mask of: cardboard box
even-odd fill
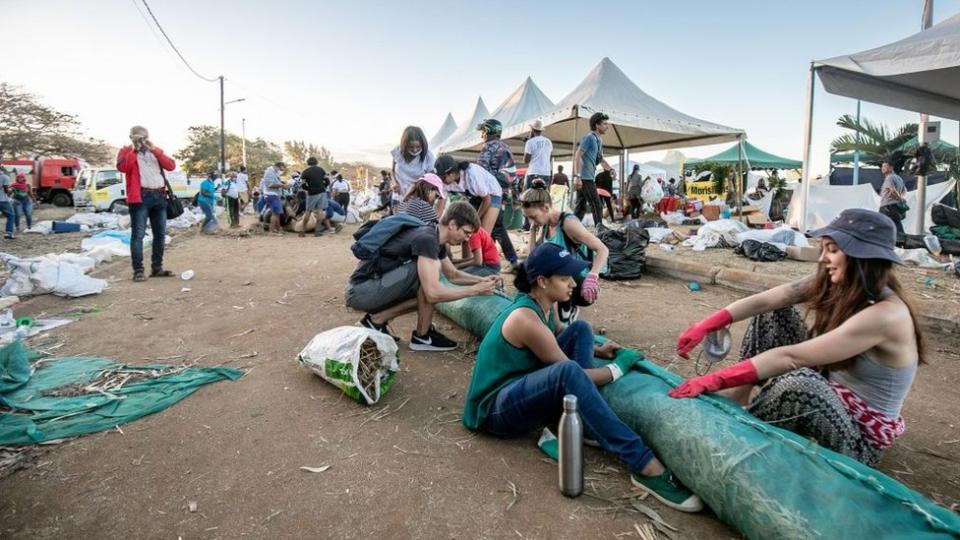
[[[761,213],[755,213],[747,215],[748,225],[760,227],[765,227],[767,223],[771,223],[770,222],[769,218],[765,215]]]
[[[708,205],[710,204],[704,206],[701,212],[704,217],[709,221],[714,221],[719,219],[722,207],[718,205]]]

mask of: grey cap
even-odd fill
[[[875,211],[856,208],[845,210],[827,226],[810,232],[812,236],[818,238],[825,236],[831,238],[846,255],[863,259],[884,259],[899,265],[905,265],[894,250],[897,236],[896,229],[893,221],[888,217]]]

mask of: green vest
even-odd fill
[[[529,350],[516,347],[507,341],[502,334],[503,323],[512,312],[520,308],[532,308],[544,323],[553,331],[555,330],[552,312],[549,317],[545,316],[536,301],[527,294],[519,293],[513,303],[499,315],[490,328],[479,347],[465,405],[463,424],[471,430],[476,430],[483,424],[499,391],[507,385],[521,377],[546,366]]]

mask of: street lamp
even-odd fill
[[[225,106],[229,104],[245,101],[245,98],[236,99],[226,102],[224,100],[224,76],[219,77],[220,86],[221,108],[220,152],[220,168],[221,174],[225,174],[225,133],[224,120]]]

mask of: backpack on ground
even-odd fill
[[[372,225],[366,224],[357,231],[354,235],[356,242],[351,246],[351,250],[355,257],[362,260],[372,259],[378,255],[381,248],[393,237],[407,228],[418,227],[426,225],[422,220],[408,214],[400,213],[372,223]]]

